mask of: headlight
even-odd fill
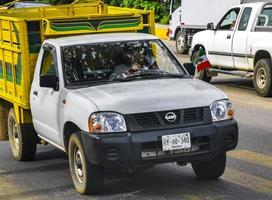
[[[215,102],[210,105],[211,114],[212,116],[213,122],[227,120],[233,118],[234,112],[232,109],[232,103],[228,100],[220,100]]]
[[[123,132],[127,131],[125,120],[123,116],[123,115],[117,113],[111,112],[97,112],[99,113],[94,113],[90,116],[89,123],[89,129],[91,133],[108,133]]]

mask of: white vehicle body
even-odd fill
[[[230,7],[241,4],[255,2],[262,2],[268,0],[171,0],[171,10],[170,33],[170,39],[174,40],[178,43],[177,46],[177,50],[181,53],[185,52],[191,46],[192,38],[194,34],[200,31],[206,30],[208,23],[218,24],[223,15]],[[176,36],[180,36],[177,32],[182,32],[183,34],[181,39]],[[179,46],[183,46],[183,48],[179,48]],[[179,7],[175,6],[179,4]]]
[[[76,189],[81,195],[101,191],[104,184],[104,167],[119,166],[131,169],[152,166],[156,164],[182,161],[187,163],[191,163],[196,175],[204,179],[214,179],[220,177],[224,172],[226,164],[226,152],[235,148],[238,143],[238,127],[233,115],[232,104],[224,93],[209,84],[190,76],[171,51],[157,37],[141,33],[111,33],[107,34],[97,34],[50,39],[44,41],[39,54],[30,93],[30,104],[34,131],[33,135],[23,135],[22,140],[27,141],[29,146],[25,147],[26,151],[32,148],[36,148],[36,142],[50,143],[68,154],[71,174]],[[17,138],[16,131],[13,137]]]
[[[64,38],[52,39],[45,41],[44,44],[49,45],[55,48],[57,61],[59,68],[59,90],[55,91],[51,88],[44,88],[39,86],[40,71],[42,59],[44,52],[42,47],[38,58],[30,95],[31,95],[31,108],[34,127],[40,137],[65,151],[63,132],[67,122],[72,122],[83,131],[89,132],[88,121],[91,114],[98,111],[112,111],[125,114],[151,112],[163,110],[169,110],[208,106],[218,100],[227,98],[224,94],[210,85],[196,79],[151,80],[104,85],[95,86],[81,89],[67,89],[64,85],[62,66],[61,57],[61,48],[65,46],[106,42],[122,41],[156,39],[154,36],[142,34],[106,34],[83,36],[76,36]],[[181,87],[183,92],[177,92]],[[37,91],[38,95],[34,95]],[[65,99],[66,103],[62,103]],[[154,102],[151,104],[146,102]]]
[[[255,72],[256,63],[261,59],[266,58],[270,59],[272,50],[271,40],[272,36],[271,27],[271,18],[269,15],[271,8],[271,4],[267,3],[253,3],[249,4],[245,4],[234,6],[227,13],[239,12],[235,19],[236,21],[235,27],[231,28],[223,28],[223,23],[229,23],[227,20],[224,22],[224,16],[214,30],[208,30],[195,34],[192,43],[191,54],[201,46],[204,48],[209,61],[213,67],[228,70],[241,70],[247,72]],[[260,17],[267,21],[262,24],[259,24]],[[234,20],[235,16],[231,16],[229,20]]]

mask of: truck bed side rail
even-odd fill
[[[115,13],[124,14],[129,13],[134,12],[132,13],[137,13],[142,16],[143,20],[143,29],[140,31],[139,32],[151,34],[154,34],[155,36],[155,19],[154,12],[152,11],[141,10],[137,9],[125,8],[110,6],[108,6],[108,13],[111,14],[117,14]]]
[[[45,36],[62,35],[66,35],[83,34],[101,32],[113,32],[128,31],[132,31],[136,32],[143,29],[143,19],[141,15],[134,14],[114,15],[98,15],[91,18],[87,17],[83,18],[69,18],[55,19],[49,20],[51,19],[43,19],[43,28]]]

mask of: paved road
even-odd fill
[[[186,199],[191,200],[206,199],[218,199],[220,200],[231,199],[235,200],[240,199],[253,200],[268,199],[272,200],[272,98],[263,98],[256,96],[252,86],[251,80],[238,78],[230,76],[220,76],[212,81],[212,84],[221,89],[229,96],[233,103],[236,111],[236,118],[239,122],[240,136],[240,140],[238,148],[228,154],[228,160],[226,172],[218,181],[200,181],[196,179],[190,165],[183,167],[172,164],[159,165],[152,169],[140,172],[132,175],[117,169],[113,171],[107,169],[105,192],[97,196],[80,196],[74,191],[68,168],[68,163],[66,155],[50,146],[44,147],[39,147],[36,161],[32,162],[17,162],[12,159],[10,150],[7,142],[0,142],[0,200],[13,199],[32,199],[46,200],[61,199],[152,199],[158,200],[169,199]],[[185,62],[188,57],[184,56],[179,56],[181,60]]]

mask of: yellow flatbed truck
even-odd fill
[[[32,123],[32,118],[30,110],[29,97],[30,88],[33,77],[34,70],[37,58],[42,42],[47,39],[75,35],[90,34],[110,32],[143,32],[151,34],[155,34],[154,16],[154,12],[140,10],[115,7],[108,6],[101,1],[93,1],[85,3],[79,1],[72,4],[37,8],[32,8],[5,10],[0,10],[0,103],[0,141],[8,138],[7,116],[10,109],[13,107],[17,123],[21,124]]]

